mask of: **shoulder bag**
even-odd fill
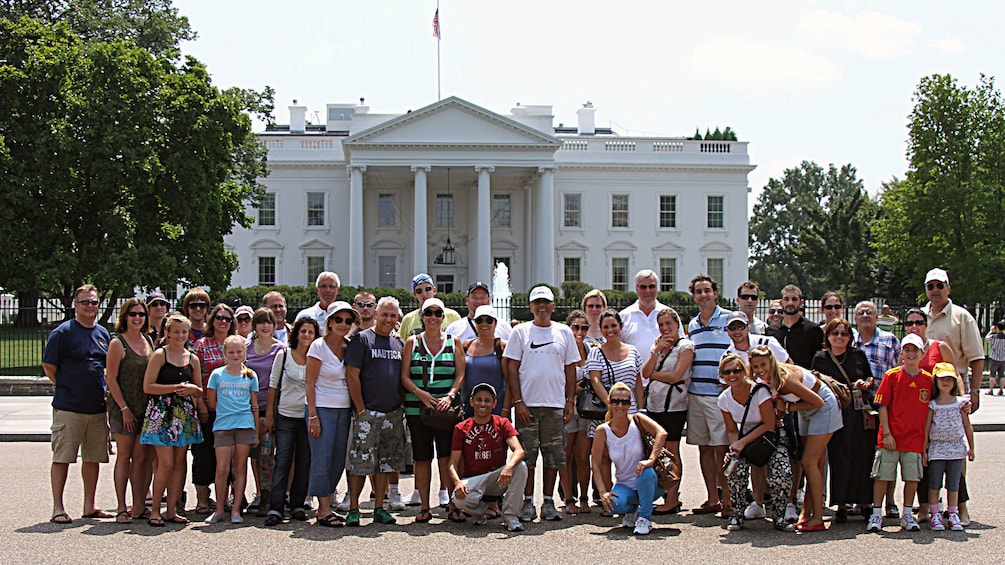
[[[577,397],[576,404],[577,414],[582,418],[589,420],[605,420],[607,412],[607,406],[591,384]],[[609,362],[601,349],[597,348],[598,351],[603,358],[613,381],[613,370]],[[609,390],[610,387],[605,384],[601,375],[601,383]]]
[[[852,399],[850,387],[850,381],[843,368],[830,351],[828,351],[832,360],[837,366],[846,380],[849,384],[845,384],[840,382],[835,378],[815,370],[811,371],[823,384],[829,387],[834,394],[838,401],[839,406],[842,411],[852,405]]]
[[[682,394],[686,391],[682,388],[685,382],[681,381],[672,384],[651,379],[644,389],[644,402],[647,412],[654,413],[668,413],[673,396],[675,392]],[[658,394],[665,391],[665,395],[662,409],[649,405],[649,399],[651,390]],[[677,344],[675,343],[659,363],[654,372],[660,372],[663,368],[667,359],[673,352]]]
[[[442,411],[431,408],[423,404],[420,408],[420,420],[422,424],[434,430],[442,432],[449,432],[453,430],[455,425],[464,419],[464,409],[459,397],[455,397],[447,410]],[[429,363],[426,359],[427,351],[423,340],[420,335],[415,339],[422,355],[422,363],[423,391],[427,388],[431,379],[429,373]],[[453,340],[453,336],[445,335],[444,339]]]
[[[659,486],[665,491],[669,492],[676,487],[680,480],[680,466],[679,462],[669,450],[664,446],[662,446],[655,462],[653,468],[657,475]],[[636,421],[636,425],[640,432],[645,454],[647,456],[652,453],[655,437],[643,426]]]
[[[746,460],[752,465],[759,466],[763,466],[767,464],[776,450],[779,442],[777,433],[773,430],[763,434],[759,437],[746,445],[739,455]],[[758,383],[751,389],[740,424],[741,434],[753,399],[757,391],[761,388],[767,388],[767,385]],[[742,438],[747,434],[739,436]]]

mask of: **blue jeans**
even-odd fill
[[[636,516],[652,520],[653,502],[657,495],[657,485],[658,479],[655,471],[651,468],[646,468],[636,479],[636,490],[622,484],[615,484],[611,491],[616,496],[613,500],[614,504],[612,514],[626,514],[638,511]]]
[[[302,508],[307,495],[311,466],[311,456],[306,421],[301,418],[291,418],[278,414],[275,422],[274,433],[276,445],[276,462],[274,470],[271,491],[272,495],[269,511],[283,516],[285,496],[291,464],[294,468],[292,483],[289,485],[290,505],[292,509]]]
[[[316,411],[321,429],[318,439],[308,435],[308,441],[311,453],[310,475],[308,495],[318,497],[328,497],[333,493],[344,472],[352,414],[352,408],[326,408],[318,407]],[[308,410],[305,406],[305,418],[309,418]]]

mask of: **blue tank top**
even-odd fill
[[[505,393],[505,382],[501,361],[493,351],[486,355],[474,356],[469,354],[465,356],[465,377],[462,390],[466,415],[470,417],[473,413],[473,409],[470,404],[470,393],[476,384],[486,383],[494,387],[497,393],[497,402],[492,414],[501,415]]]

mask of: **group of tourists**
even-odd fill
[[[620,311],[609,308],[603,291],[591,290],[563,324],[552,322],[556,297],[547,285],[529,291],[531,320],[513,326],[499,319],[484,282],[468,287],[465,317],[444,305],[429,274],[419,273],[411,284],[420,308],[404,314],[397,300],[360,291],[351,303],[337,300],[341,286],[337,274],[323,271],[315,281],[319,301],[287,322],[286,299],[278,292],[267,293],[260,308],[213,305],[205,290],[187,291],[177,313],[159,292],[124,301],[112,337],[98,322],[98,289],[85,284],[74,295],[75,316],[52,331],[43,356],[44,373],[55,383],[52,435],[53,523],[71,523],[62,500],[69,464],[83,458],[84,516],[126,523],[144,519],[152,527],[188,523],[192,511],[207,523],[242,523],[247,512],[264,517],[266,527],[314,516],[319,527],[360,526],[360,498],[369,479],[375,523],[394,525],[408,504],[419,506],[413,521],[428,524],[440,507],[449,521],[482,524],[499,519],[508,532],[521,531],[526,522],[594,512],[615,517],[640,536],[651,532],[654,517],[683,513],[681,438],[697,446],[705,500],[690,513],[718,515],[729,531],[766,518],[779,531],[807,533],[826,530],[827,505],[833,507],[832,525],[862,515],[869,531],[882,530],[884,517],[899,519],[902,529],[961,530],[968,524],[966,462],[975,458],[970,414],[979,408],[985,346],[972,315],[951,301],[948,274],[935,268],[925,278],[929,303],[906,313],[904,340],[877,327],[878,307],[868,300],[855,305],[853,323],[841,317],[843,298],[831,291],[822,298],[823,326],[806,320],[801,290],[787,285],[763,322],[755,316],[760,294],[755,281],[739,285],[735,312],[719,307],[719,283],[706,275],[695,276],[688,288],[699,310],[685,327],[678,312],[656,300],[660,279],[649,269],[635,276],[637,301]],[[109,460],[108,432],[115,434],[115,513],[94,505],[99,465]],[[406,497],[399,490],[400,474],[414,472],[414,493]],[[541,505],[535,505],[534,479],[539,460],[543,465]],[[901,508],[894,503],[897,466],[904,484]],[[192,509],[185,497],[188,474],[197,496]],[[254,494],[245,501],[249,461]],[[440,483],[433,491],[434,459]],[[336,490],[346,475],[347,493]],[[938,505],[943,486],[947,509]]]

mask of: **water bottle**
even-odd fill
[[[851,392],[853,405],[854,410],[862,410],[864,407],[863,398],[861,390],[857,388],[852,388]]]
[[[732,455],[723,470],[725,476],[729,477],[736,468],[739,462],[739,457]]]

